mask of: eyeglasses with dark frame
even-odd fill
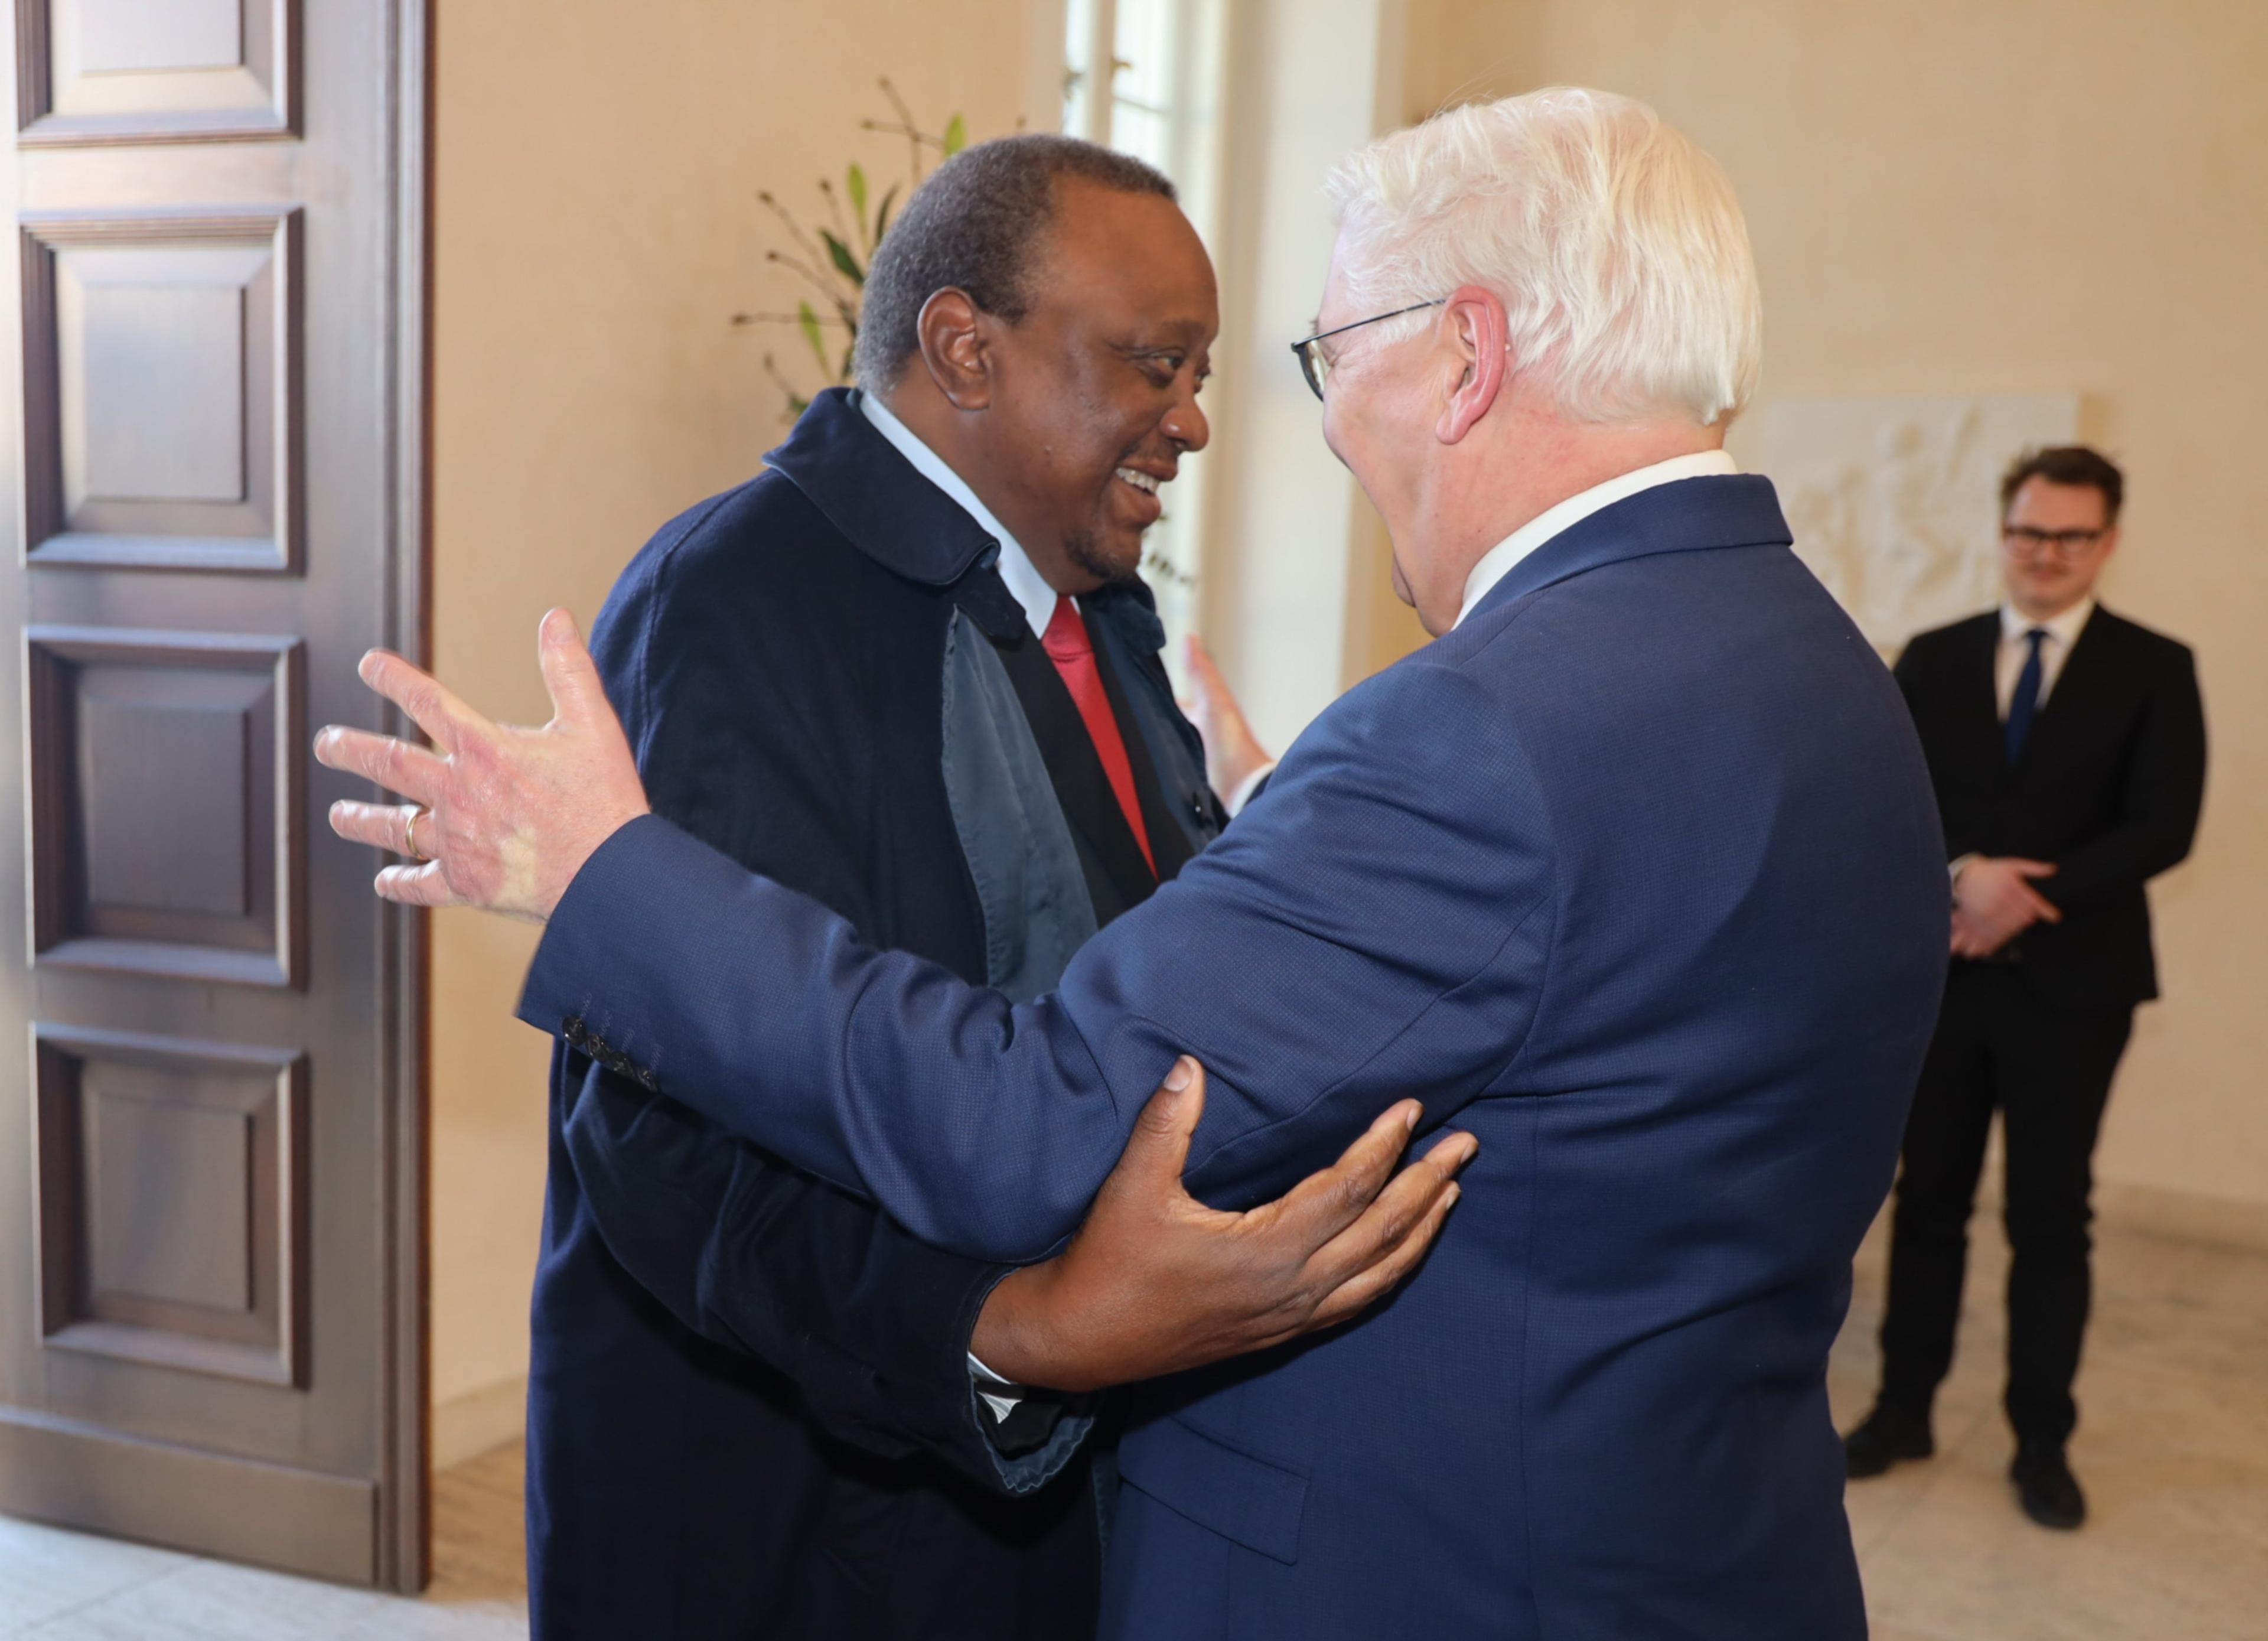
[[[1324,398],[1325,386],[1332,367],[1329,360],[1319,350],[1317,344],[1329,338],[1387,320],[1446,304],[1446,297],[1383,313],[1318,333],[1290,345],[1299,359],[1303,376],[1319,401]]]
[[[2048,530],[2021,526],[2003,526],[2002,535],[2004,545],[2029,555],[2049,549],[2059,560],[2068,561],[2100,542],[2108,533],[2107,527]]]

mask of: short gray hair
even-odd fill
[[[1565,416],[1592,422],[1627,421],[1675,410],[1704,425],[1731,420],[1754,394],[1761,360],[1761,300],[1752,254],[1734,189],[1716,163],[1645,105],[1611,92],[1556,88],[1447,111],[1366,145],[1342,164],[1327,185],[1342,227],[1341,277],[1366,312],[1429,301],[1470,283],[1494,292],[1506,307],[1511,348],[1521,368],[1541,371]],[[1406,334],[1429,316],[1388,322]]]

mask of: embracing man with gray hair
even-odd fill
[[[1223,836],[1079,952],[1051,993],[1022,1003],[860,941],[843,921],[650,814],[630,757],[566,619],[549,618],[540,650],[559,714],[543,732],[499,730],[395,657],[372,656],[364,675],[434,734],[438,756],[330,730],[319,755],[382,779],[427,809],[428,863],[381,872],[379,891],[419,904],[472,903],[549,920],[521,1008],[543,1030],[599,1032],[645,1085],[659,1198],[676,1100],[882,1208],[921,1239],[989,1259],[1039,1259],[1077,1228],[1154,1089],[1208,1078],[1186,1177],[1199,1199],[1238,1207],[1285,1188],[1405,1094],[1479,1139],[1460,1203],[1426,1262],[1388,1303],[1332,1333],[1136,1387],[1105,1573],[1103,1634],[1167,1638],[1397,1635],[1857,1641],[1867,1630],[1823,1379],[1858,1242],[1886,1191],[1945,968],[1948,920],[1932,791],[1903,701],[1870,647],[1796,559],[1771,483],[1734,471],[1721,445],[1756,376],[1759,299],[1739,208],[1717,166],[1641,105],[1596,92],[1557,90],[1451,112],[1357,153],[1332,184],[1342,224],[1312,336],[1297,345],[1329,441],[1392,532],[1395,584],[1437,639],[1326,710]],[[342,805],[334,822],[350,838],[399,842],[401,809]],[[1005,1316],[995,1369],[1027,1379],[1016,1317]]]

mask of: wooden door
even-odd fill
[[[357,1583],[416,1588],[424,1579],[422,925],[373,900],[371,857],[329,838],[322,810],[349,789],[307,757],[311,724],[380,721],[352,668],[367,646],[422,651],[426,23],[420,0],[16,0],[17,225],[7,404],[18,544],[0,563],[0,725],[25,799],[0,809],[0,849],[25,864],[1,879],[0,990],[0,1510]]]

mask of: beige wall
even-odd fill
[[[1383,528],[1351,477],[1330,453],[1320,433],[1321,412],[1287,345],[1309,331],[1329,263],[1334,225],[1321,186],[1329,167],[1349,151],[1399,122],[1403,0],[1239,0],[1230,11],[1224,206],[1212,241],[1222,283],[1222,334],[1213,353],[1219,379],[1205,398],[1216,433],[1202,463],[1207,541],[1198,600],[1199,624],[1264,744],[1283,748],[1351,681],[1343,658],[1375,648],[1368,605],[1348,599],[1348,585],[1382,561]]]
[[[2268,650],[2261,627],[2268,614],[2268,470],[2258,453],[2268,406],[2268,9],[2250,0],[2156,0],[2150,5],[2024,0],[1916,0],[1885,7],[1797,0],[1413,0],[1406,109],[1414,118],[1445,101],[1565,82],[1641,96],[1718,156],[1740,189],[1759,260],[1766,302],[1766,396],[2080,391],[2088,434],[2119,458],[2131,477],[2125,547],[2105,586],[2110,604],[2198,647],[2214,746],[2211,792],[2197,855],[2155,887],[2167,1002],[2145,1011],[2109,1120],[2100,1170],[2113,1183],[2268,1204]]]
[[[882,186],[902,171],[903,143],[858,129],[861,118],[888,115],[874,78],[887,72],[932,130],[959,110],[975,137],[1056,123],[1061,0],[965,0],[933,6],[852,0],[815,5],[761,0],[465,0],[439,8],[435,301],[434,643],[440,673],[486,710],[528,722],[547,715],[533,662],[533,631],[544,608],[564,602],[587,624],[630,554],[673,513],[749,475],[783,432],[780,402],[758,365],[768,344],[785,360],[803,351],[799,340],[730,328],[732,313],[792,302],[795,289],[762,259],[773,237],[754,195],[767,186],[806,215],[818,202],[813,183],[857,157]],[[526,1372],[527,1300],[543,1190],[546,1040],[510,1019],[534,931],[464,914],[441,914],[433,928],[433,1387],[446,1446],[460,1446],[448,1409],[512,1409],[512,1397],[480,1394]]]

